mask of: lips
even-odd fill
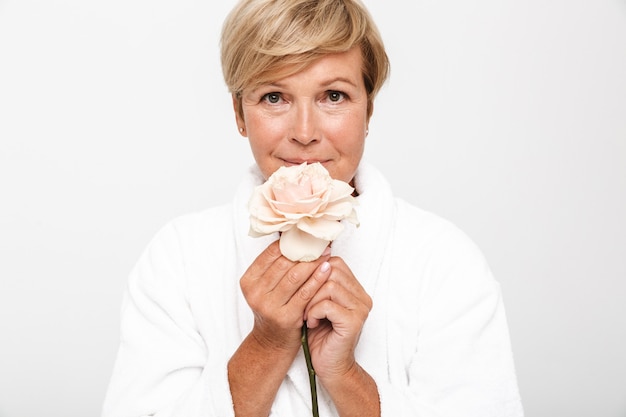
[[[328,162],[330,160],[320,159],[287,159],[281,158],[285,165],[288,166],[300,165],[304,163],[311,164],[316,163],[318,162],[322,164],[322,165]]]

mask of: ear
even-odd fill
[[[242,136],[247,137],[245,125],[245,121],[243,117],[243,110],[241,104],[241,99],[235,94],[230,95],[232,98],[233,108],[235,115],[236,122],[237,128],[239,132]]]

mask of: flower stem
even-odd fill
[[[302,327],[301,337],[301,341],[308,370],[310,386],[312,402],[312,413],[313,417],[319,417],[318,404],[316,384],[316,377],[315,371],[313,367],[308,341],[308,330],[306,320]]]

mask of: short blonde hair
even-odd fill
[[[280,73],[280,78],[292,75],[304,69],[315,60],[326,54],[346,52],[356,46],[360,47],[362,55],[364,84],[368,95],[368,117],[372,114],[374,98],[384,83],[389,74],[389,61],[380,34],[364,5],[358,0],[241,0],[229,14],[223,25],[221,41],[221,58],[223,74],[229,90],[237,99],[238,112],[243,117],[241,106],[241,94],[244,88],[254,88],[262,84],[275,81]]]

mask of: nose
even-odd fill
[[[299,103],[294,110],[292,129],[290,134],[291,140],[299,143],[303,145],[307,145],[319,141],[318,117],[315,106],[310,103]]]

